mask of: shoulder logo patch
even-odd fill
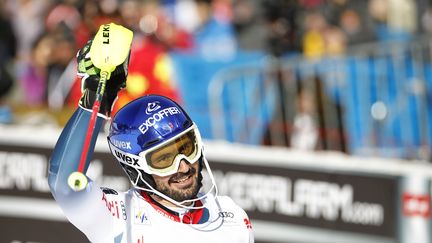
[[[135,207],[134,210],[134,223],[140,225],[150,225],[150,221],[148,212],[144,209],[146,208],[139,207]]]

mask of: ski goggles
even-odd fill
[[[159,176],[165,176],[177,173],[181,160],[185,160],[192,164],[200,159],[202,152],[202,141],[198,130],[195,125],[194,125],[189,128],[178,135],[156,146],[142,152],[137,156],[133,154],[127,153],[118,149],[109,141],[111,151],[116,158],[122,163],[135,168],[135,169],[142,170],[149,174],[155,174]]]

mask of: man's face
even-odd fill
[[[173,199],[180,202],[191,199],[195,197],[199,191],[202,185],[202,177],[200,168],[200,163],[196,161],[193,165],[183,159],[179,166],[178,172],[172,175],[161,177],[162,176],[153,175],[154,180],[156,185],[155,189]]]
[[[179,202],[186,200],[192,199],[196,196],[202,185],[201,166],[199,160],[192,164],[185,159],[181,159],[179,163],[177,172],[171,175],[163,176],[153,175],[154,180],[156,185],[155,189],[162,193]],[[194,131],[191,131],[164,146],[149,153],[147,157],[146,157],[151,164],[153,168],[168,168],[172,166],[176,166],[175,160],[180,154],[190,159],[197,160],[197,157],[200,156]]]

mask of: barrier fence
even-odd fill
[[[221,195],[228,195],[249,213],[255,234],[257,243],[281,242],[286,243],[302,242],[307,243],[356,243],[365,242],[388,243],[431,243],[431,193],[432,165],[425,163],[392,159],[352,157],[338,152],[305,152],[281,148],[260,147],[211,141],[205,141],[207,158],[214,174]],[[11,243],[24,242],[86,242],[85,237],[72,225],[68,223],[50,194],[47,182],[47,171],[48,161],[59,132],[45,128],[37,129],[12,126],[1,126],[0,141],[0,212],[1,242]],[[100,185],[123,191],[129,187],[129,182],[107,148],[105,136],[99,138],[88,174]]]
[[[313,150],[336,150],[358,155],[370,155],[411,159],[431,160],[432,122],[432,53],[430,37],[423,37],[407,42],[383,42],[359,46],[350,49],[346,55],[338,57],[323,57],[319,59],[306,59],[300,56],[292,56],[278,59],[262,58],[220,69],[209,82],[207,91],[209,99],[208,115],[211,126],[211,138],[243,143],[285,146]]]

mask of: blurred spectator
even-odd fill
[[[375,22],[375,30],[377,38],[381,41],[398,40],[407,40],[411,38],[413,33],[415,30],[412,25],[413,23],[417,23],[416,17],[416,11],[414,6],[412,6],[413,2],[409,0],[393,0],[397,2],[395,2],[388,0],[369,0],[369,4],[368,9],[370,15]]]
[[[55,43],[52,47],[52,54],[50,57],[51,61],[48,67],[47,88],[47,92],[48,94],[52,93],[60,80],[60,78],[70,63],[74,61],[78,49],[77,49],[75,41],[72,30],[68,28],[65,24],[60,24],[51,34],[53,38]],[[73,79],[73,75],[69,78]]]
[[[298,6],[295,1],[266,0],[268,1],[261,1],[268,30],[267,41],[266,40],[267,46],[266,51],[267,51],[274,56],[279,57],[285,54],[295,52],[299,50],[299,29],[296,24],[296,20],[298,13]]]
[[[344,31],[339,27],[335,25],[330,25],[325,17],[321,12],[317,10],[308,12],[305,16],[305,31],[303,34],[303,44],[302,42],[304,56],[308,58],[320,58],[326,55],[332,56],[345,54],[347,47],[347,37]]]
[[[82,48],[86,44],[87,40],[91,38],[97,31],[100,25],[104,21],[98,1],[92,0],[87,0],[78,5],[77,9],[81,15],[81,19],[74,31],[75,35],[77,48]]]
[[[299,80],[297,86],[297,92],[295,104],[295,111],[292,118],[292,132],[290,138],[290,146],[294,148],[305,150],[329,150],[346,152],[346,148],[342,117],[342,107],[331,99],[326,90],[323,82],[319,76],[312,76],[303,80]]]
[[[199,22],[199,18],[197,14],[197,8],[195,0],[168,0],[163,2],[163,6],[166,18],[171,22],[175,24],[178,28],[183,30],[189,33],[191,33],[198,28]]]
[[[326,28],[323,34],[324,38],[325,48],[325,54],[331,56],[341,56],[345,54],[347,49],[347,39],[345,34],[339,27],[335,26],[331,26],[331,27]]]
[[[368,14],[367,5],[367,1],[339,0],[330,0],[327,4],[322,6],[324,15],[328,21],[329,25],[338,27],[344,32],[347,41],[347,45],[351,45],[373,41],[375,36],[372,23]]]
[[[330,25],[338,25],[339,23],[339,19],[342,14],[348,7],[352,5],[350,0],[327,0],[325,4],[321,3],[319,7],[324,14],[325,17]]]
[[[97,31],[98,27],[95,20],[99,15],[99,8],[98,4],[94,1],[85,1],[80,5],[79,5],[78,9],[81,15],[81,20],[76,29],[75,30],[75,36],[76,40],[77,48],[82,48],[91,37]]]
[[[360,18],[358,14],[355,10],[349,9],[347,9],[342,12],[339,19],[340,26],[347,36],[350,44],[357,42],[363,33],[361,32],[362,26],[362,24]]]
[[[345,9],[341,14],[339,20],[339,25],[344,32],[347,38],[347,45],[351,45],[363,43],[370,42],[375,40],[374,35],[368,25],[364,22],[364,18],[360,17],[359,13],[353,9]]]
[[[125,26],[135,32],[140,32],[140,27],[141,21],[144,21],[143,16],[144,16],[143,11],[148,12],[144,9],[147,8],[151,9],[151,11],[158,11],[157,5],[158,6],[157,2],[150,0],[144,5],[139,1],[135,0],[125,0],[120,4],[119,9],[119,13],[122,19]]]
[[[299,0],[298,3],[301,6],[306,10],[311,10],[316,9],[320,7],[322,7],[323,3],[324,5],[326,1],[322,0]]]
[[[80,21],[81,17],[75,5],[76,0],[65,0],[55,5],[49,10],[45,19],[45,27],[48,32],[56,29],[58,25],[62,24],[66,25],[70,29],[76,29]]]
[[[12,23],[14,32],[17,37],[17,56],[20,60],[24,60],[29,58],[30,52],[32,45],[36,39],[44,30],[44,19],[48,10],[52,3],[52,0],[40,0],[36,1],[28,0],[6,0],[6,10],[11,18]]]
[[[422,29],[424,32],[429,34],[432,33],[432,8],[430,7],[428,7],[424,12],[421,17],[421,25]]]
[[[195,50],[208,61],[222,61],[231,60],[237,52],[237,43],[234,30],[231,22],[228,21],[228,17],[224,18],[219,16],[225,16],[222,14],[217,17],[213,8],[213,0],[195,0],[197,7],[197,13],[199,17],[199,28],[193,33]]]
[[[384,23],[386,22],[388,9],[387,0],[369,0],[368,3],[368,12],[372,19],[378,23]]]
[[[296,104],[296,112],[293,119],[293,127],[292,134],[290,138],[290,143],[292,148],[303,150],[315,150],[317,147],[319,133],[318,135],[318,131],[317,117],[316,99],[311,89],[300,89],[297,95]]]
[[[267,48],[266,43],[268,36],[268,29],[266,28],[263,16],[263,12],[260,7],[260,2],[257,0],[234,0],[233,3],[233,24],[235,31],[237,40],[239,45],[239,49],[244,50],[264,51]]]
[[[412,0],[388,0],[387,5],[388,3],[388,10],[387,23],[390,29],[401,31],[412,34],[416,33],[417,29],[417,16],[416,1]]]
[[[162,7],[157,1],[149,1],[142,3],[138,1],[128,0],[122,4],[122,16],[127,15],[127,23],[136,29],[134,41],[131,52],[131,58],[129,64],[129,71],[127,85],[126,89],[122,91],[119,99],[116,105],[117,109],[130,101],[139,97],[145,94],[162,94],[178,102],[182,102],[172,77],[172,65],[168,53],[172,49],[181,48],[189,48],[191,44],[191,37],[179,29],[165,17]],[[131,12],[135,12],[130,8],[136,8],[140,12],[131,15]]]
[[[324,15],[317,11],[313,11],[306,14],[305,19],[305,31],[303,35],[303,40],[302,44],[304,56],[308,58],[317,58],[321,57],[325,54],[326,50],[326,42],[324,32],[328,27],[327,21],[324,16]]]
[[[84,1],[80,0],[65,0],[52,8],[47,18],[47,26],[49,30],[53,28],[49,26],[55,26],[62,22],[64,22],[69,29],[71,29],[74,34],[77,48],[84,46],[88,39],[96,33],[100,25],[107,23],[114,22],[119,24],[123,24],[119,14],[119,9],[118,0],[88,0]]]
[[[48,66],[50,65],[51,57],[53,53],[53,47],[55,43],[51,35],[47,34],[43,34],[36,40],[32,48],[30,61],[25,64],[23,74],[19,79],[20,86],[22,91],[25,104],[31,106],[39,106],[45,103],[46,99],[46,95],[48,74]]]
[[[8,93],[13,85],[14,81],[9,69],[9,66],[13,60],[16,54],[16,38],[14,33],[12,27],[11,23],[7,17],[4,10],[4,1],[0,1],[0,99]]]
[[[163,9],[165,7],[160,6],[162,12],[157,17],[157,27],[153,33],[149,32],[146,34],[150,34],[150,37],[154,37],[160,43],[166,46],[167,51],[172,50],[177,50],[190,51],[194,48],[193,38],[190,32],[177,25],[177,23],[172,21],[170,17],[162,13],[165,13]],[[150,17],[150,14],[145,15]]]

